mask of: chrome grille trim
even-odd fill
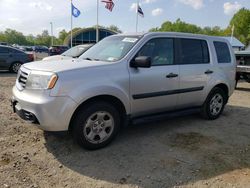
[[[25,89],[27,80],[30,72],[30,70],[26,69],[23,67],[21,67],[17,76],[16,85],[19,90],[21,90]]]

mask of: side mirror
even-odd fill
[[[150,68],[151,66],[151,57],[147,56],[141,56],[137,57],[133,60],[130,62],[130,66],[134,68]]]

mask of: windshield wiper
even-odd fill
[[[93,61],[93,59],[86,57],[88,58],[83,58],[83,60],[86,60]]]
[[[83,58],[84,60],[95,61],[100,61],[100,59],[94,59],[87,57],[88,58]]]

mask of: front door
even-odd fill
[[[152,62],[152,66],[149,68],[134,68],[130,67],[130,83],[131,105],[131,110],[133,115],[137,116],[160,112],[162,111],[175,109],[177,101],[177,94],[174,93],[178,89],[179,79],[179,66],[174,64],[174,39],[170,38],[154,38],[145,43],[145,44],[139,51],[136,56],[147,56],[151,57]]]

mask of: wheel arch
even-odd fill
[[[213,87],[211,91],[215,88],[219,88],[223,90],[225,92],[226,96],[226,104],[228,102],[229,96],[229,87],[224,83],[219,83],[217,84]]]
[[[118,110],[121,118],[121,121],[124,122],[126,120],[127,116],[127,111],[125,106],[123,102],[118,98],[112,95],[97,95],[99,96],[94,96],[86,100],[80,104],[78,105],[73,114],[70,120],[69,128],[70,132],[73,128],[73,123],[76,116],[80,109],[85,107],[86,106],[99,101],[103,101],[112,104]]]

